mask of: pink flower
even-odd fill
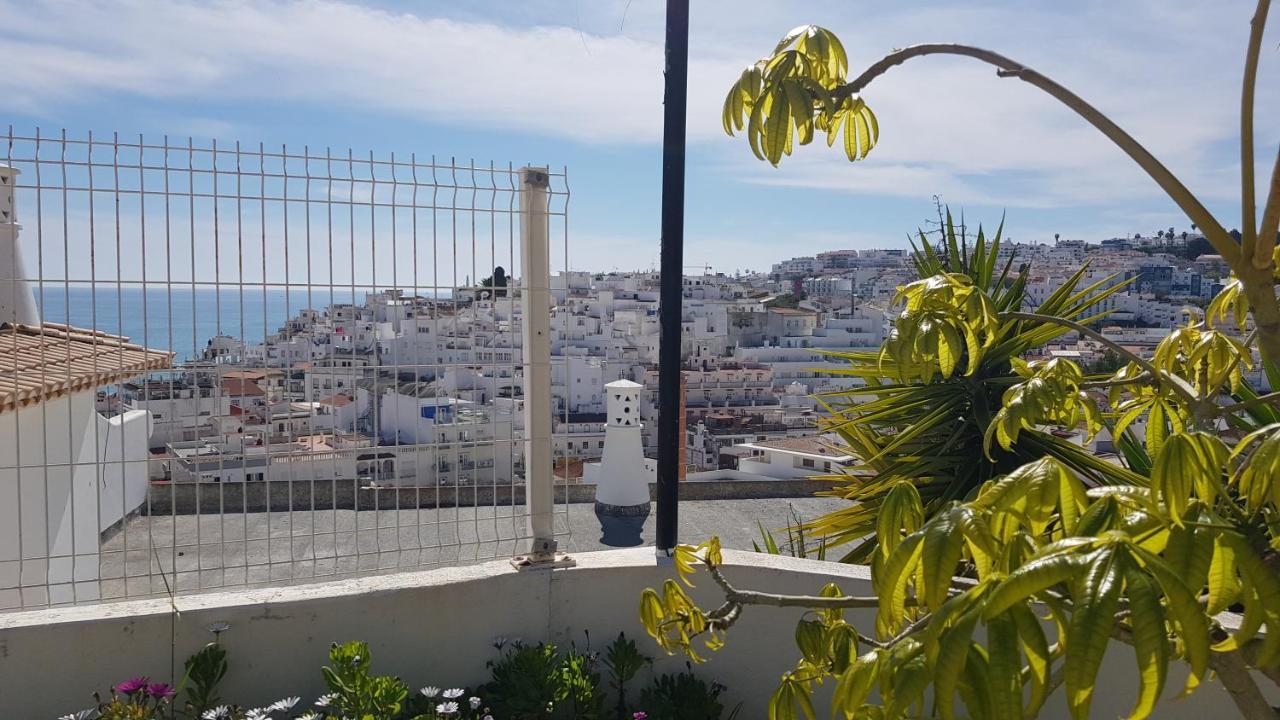
[[[132,695],[146,689],[148,684],[149,678],[144,676],[127,680],[111,688],[114,692],[126,695]]]
[[[634,712],[632,716],[633,720],[646,720],[648,716],[646,712],[642,711]]]
[[[175,690],[165,683],[156,683],[147,685],[147,693],[154,698],[164,698],[171,697],[175,694]]]

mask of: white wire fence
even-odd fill
[[[526,188],[520,167],[325,148],[212,143],[137,136],[18,133],[10,128],[0,144],[0,257],[0,609],[20,609],[460,563],[523,553],[532,541],[525,495],[527,423],[551,423],[552,417],[526,419],[522,345],[521,222],[532,192],[546,203],[526,233],[550,239],[549,266],[567,268],[567,172],[546,172],[546,187]],[[560,487],[554,512],[555,535],[568,534],[567,489]],[[557,444],[557,468],[575,452]]]

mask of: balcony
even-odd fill
[[[288,693],[313,698],[327,691],[318,672],[331,641],[359,638],[369,642],[378,670],[414,681],[473,688],[488,675],[484,664],[494,656],[489,640],[500,637],[560,643],[603,643],[621,631],[637,639],[642,651],[659,657],[655,673],[682,670],[682,658],[662,657],[645,637],[635,609],[640,591],[673,576],[672,567],[656,565],[652,548],[575,553],[575,568],[519,572],[504,560],[478,565],[287,587],[252,589],[109,604],[0,615],[0,698],[20,698],[20,717],[53,718],[86,704],[74,694],[120,682],[122,674],[169,678],[174,657],[184,658],[211,640],[207,627],[219,622],[230,626],[220,637],[229,654],[229,671],[223,685],[242,704],[266,704]],[[761,716],[750,709],[765,707],[781,673],[793,667],[792,648],[799,610],[751,607],[729,634],[727,646],[698,671],[727,685],[728,706],[742,701],[746,717]],[[850,594],[871,594],[869,576],[863,567],[726,550],[724,572],[738,584],[775,592],[835,583]],[[1128,712],[1137,678],[1130,654],[1118,652],[1106,656],[1093,706],[1095,717],[1118,717]],[[1217,717],[1230,702],[1216,685],[1162,708],[1161,718]],[[712,583],[702,583],[690,593],[701,604],[717,601]],[[874,623],[874,611],[847,612],[854,624],[867,628]],[[1065,703],[1050,703],[1041,718],[1065,718]],[[1170,686],[1180,686],[1182,677],[1170,677]]]

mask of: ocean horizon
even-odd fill
[[[334,303],[363,303],[369,288],[333,287],[296,288],[228,287],[221,288],[155,285],[119,286],[105,282],[95,287],[45,283],[32,288],[43,321],[68,325],[128,337],[131,342],[155,349],[175,352],[178,362],[198,357],[210,338],[221,334],[240,338],[251,344],[261,343],[303,309],[323,310]]]

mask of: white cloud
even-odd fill
[[[621,36],[586,38],[570,27],[533,26],[516,29],[492,23],[403,15],[330,0],[192,3],[98,2],[69,1],[34,5],[0,2],[0,14],[13,21],[0,41],[0,53],[11,60],[0,77],[0,90],[16,108],[35,113],[49,105],[121,93],[176,100],[219,96],[238,101],[296,101],[325,106],[392,112],[425,120],[501,130],[527,131],[591,142],[655,142],[661,138],[662,52],[660,44]],[[696,93],[692,105],[695,116],[712,115],[720,104]],[[716,74],[714,61],[697,61],[695,75]]]
[[[1032,207],[1117,206],[1159,199],[1160,191],[1092,128],[1035,89],[962,58],[930,58],[891,70],[865,93],[881,120],[881,144],[867,162],[850,167],[836,152],[806,147],[776,171],[754,161],[742,140],[726,140],[718,127],[722,92],[742,66],[766,51],[788,27],[809,21],[827,25],[843,36],[854,67],[866,65],[896,44],[947,39],[993,47],[1062,81],[1131,130],[1207,201],[1222,209],[1238,201],[1236,139],[1239,65],[1252,4],[1246,0],[1205,3],[1165,0],[1052,4],[801,4],[737,0],[698,0],[693,9],[689,137],[711,145],[728,181],[926,199],[937,192],[952,202]],[[531,0],[521,3],[413,4],[414,12],[392,12],[338,0],[222,0],[210,3],[70,0],[0,0],[6,31],[0,38],[0,94],[10,110],[49,116],[56,108],[138,96],[179,104],[286,103],[299,117],[351,108],[453,126],[533,134],[594,144],[656,144],[662,136],[662,4],[613,0]],[[1267,119],[1280,115],[1280,56],[1268,52],[1259,85],[1259,145],[1266,178],[1280,129]],[[201,106],[201,117],[178,125],[217,135],[240,129]],[[1264,47],[1274,48],[1275,23]]]

